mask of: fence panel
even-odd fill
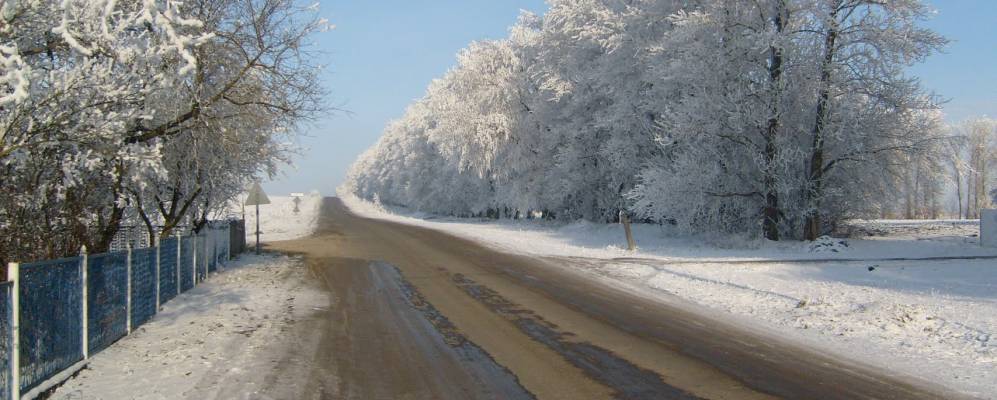
[[[127,334],[127,253],[123,252],[92,255],[88,257],[87,283],[88,297],[88,345],[90,354],[94,354],[105,348]]]
[[[208,269],[213,272],[213,271],[217,270],[218,266],[224,264],[228,259],[228,251],[229,233],[228,226],[227,222],[225,225],[220,225],[220,227],[214,231],[216,244],[215,247],[215,256],[216,262],[213,267]]]
[[[221,225],[219,225],[212,231],[213,235],[214,249],[213,256],[214,262],[209,267],[209,271],[213,271],[217,270],[219,264],[223,262],[221,254],[223,243],[223,229]]]
[[[223,228],[222,239],[222,255],[221,260],[226,264],[232,257],[232,250],[231,233],[233,230],[230,223]]]
[[[178,265],[177,252],[178,239],[174,237],[166,239],[162,239],[160,243],[160,303],[164,304],[175,297],[177,293],[177,269]]]
[[[193,278],[194,266],[194,258],[193,260],[195,240],[193,236],[187,236],[182,238],[181,251],[181,258],[178,263],[180,270],[180,276],[181,292],[185,292],[194,286]]]
[[[131,313],[133,329],[148,321],[156,312],[156,248],[145,248],[132,251],[132,271],[131,282],[132,286]]]
[[[83,359],[82,344],[82,288],[81,257],[69,258],[21,265],[20,288],[20,386],[23,394],[57,373]]]
[[[230,240],[231,256],[240,254],[246,251],[246,231],[245,220],[236,220],[230,222]]]
[[[12,377],[10,373],[10,368],[12,345],[12,289],[13,287],[11,282],[0,282],[0,400],[6,400],[10,398],[12,385]]]
[[[197,249],[196,264],[194,267],[196,272],[195,273],[199,280],[203,280],[204,279],[203,275],[206,267],[208,258],[207,253],[208,246],[207,239],[207,231],[206,229],[194,236],[193,240]]]
[[[20,299],[20,382],[13,382],[11,374],[12,330],[12,282],[0,282],[0,400],[8,399],[15,384],[24,392],[29,391],[48,379],[83,359],[83,307],[82,256],[20,265]],[[131,315],[133,328],[141,325],[156,315],[157,253],[159,262],[160,301],[164,303],[176,296],[178,284],[183,292],[194,287],[194,272],[203,277],[204,269],[214,272],[236,252],[231,246],[245,245],[244,226],[236,221],[208,228],[198,236],[162,239],[158,253],[156,248],[133,249],[131,256]],[[88,341],[90,354],[95,354],[127,334],[128,260],[126,251],[87,256],[87,295]],[[195,245],[198,254],[196,265],[194,258]],[[176,248],[183,243],[179,256]]]
[[[206,232],[206,243],[205,260],[206,262],[205,267],[205,271],[210,272],[216,270],[218,241],[218,232],[217,228],[209,228]]]

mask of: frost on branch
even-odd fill
[[[53,0],[4,2],[0,30],[0,148],[0,222],[20,228],[11,235],[0,235],[0,262],[55,257],[75,253],[83,243],[96,252],[104,249],[122,224],[177,227],[182,223],[196,228],[241,190],[239,186],[259,176],[275,174],[278,166],[288,161],[287,137],[293,135],[297,124],[323,111],[315,64],[310,63],[307,39],[323,27],[315,11],[302,8],[294,0],[268,0],[262,8],[256,0]]]
[[[690,232],[744,232],[769,238],[817,238],[842,218],[887,215],[900,212],[898,193],[909,193],[911,198],[931,198],[940,180],[937,174],[921,173],[935,169],[944,134],[937,103],[905,69],[942,47],[947,41],[920,24],[931,12],[921,1],[878,2],[825,0],[703,1],[643,0],[634,2],[554,0],[544,17],[525,14],[505,40],[473,43],[458,55],[457,66],[429,86],[427,93],[385,129],[383,138],[355,162],[345,187],[361,197],[443,214],[517,217],[541,214],[548,218],[614,221],[623,209],[647,221],[671,224]]]
[[[27,99],[29,86],[28,77],[30,70],[23,62],[18,54],[16,45],[6,45],[0,44],[0,108],[13,103],[19,103]]]

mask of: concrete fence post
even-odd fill
[[[200,270],[200,264],[206,264],[207,258],[207,247],[206,236],[203,232],[195,237],[195,241],[201,243],[195,262],[193,266],[192,271],[194,278],[195,286],[198,282],[198,273]],[[195,245],[196,250],[199,247]]]
[[[199,234],[193,234],[192,237],[192,275],[192,286],[196,286],[198,282],[197,281],[197,276],[199,256],[203,257],[203,255],[200,255],[198,250]]]
[[[126,322],[126,331],[128,335],[132,332],[132,288],[132,247],[130,241],[126,246]]]
[[[205,254],[210,256],[206,259],[204,265],[203,276],[206,281],[209,273],[209,267],[212,261],[217,262],[217,253],[215,236],[215,232],[210,226],[206,233],[205,246]]]
[[[80,264],[81,268],[81,276],[82,280],[81,284],[82,290],[82,349],[84,359],[89,359],[88,338],[88,258],[87,247],[84,245],[81,249],[81,255],[82,259]]]
[[[19,353],[20,347],[19,322],[20,305],[19,302],[19,294],[20,267],[18,263],[9,263],[7,270],[7,279],[11,284],[11,345],[9,361],[11,385],[10,391],[11,399],[20,399]]]
[[[179,295],[182,293],[181,288],[181,277],[182,255],[182,236],[179,232],[176,233],[177,241],[177,254],[175,266],[176,284],[176,294]]]
[[[161,246],[160,239],[161,239],[158,235],[155,239],[156,258],[155,271],[155,294],[156,304],[155,311],[157,314],[161,305],[161,282],[160,278],[161,268],[160,260],[161,254]]]

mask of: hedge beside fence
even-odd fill
[[[162,304],[202,282],[222,263],[241,251],[230,248],[232,231],[238,224],[209,224],[199,235],[163,239],[154,247],[92,255],[83,254],[78,257],[23,264],[12,263],[8,268],[8,282],[0,282],[0,400],[19,398],[65,370],[75,366],[93,354],[106,348],[152,318]]]

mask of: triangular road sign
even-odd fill
[[[245,205],[249,206],[270,204],[270,201],[265,193],[259,183],[254,183],[248,194]]]

